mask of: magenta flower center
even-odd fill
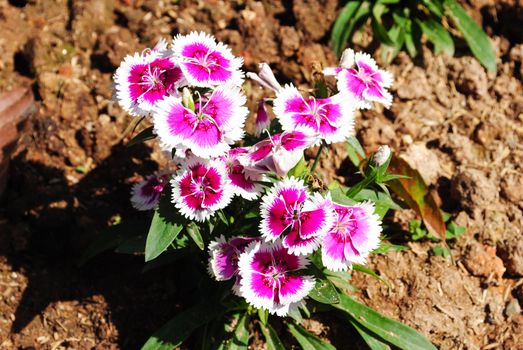
[[[344,242],[351,241],[352,235],[357,230],[358,226],[358,221],[353,215],[353,210],[349,208],[350,209],[344,210],[337,210],[338,215],[339,215],[337,224],[336,222],[335,230],[340,239],[344,241]]]

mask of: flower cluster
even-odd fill
[[[251,145],[234,146],[244,137],[244,127],[247,116],[246,97],[241,88],[244,78],[242,59],[234,56],[229,48],[210,35],[194,32],[187,35],[177,35],[169,46],[163,39],[152,49],[126,57],[115,74],[116,99],[130,115],[148,117],[163,149],[171,155],[178,168],[176,172],[150,176],[133,187],[131,201],[138,210],[148,210],[156,208],[165,188],[170,184],[171,202],[179,213],[189,220],[200,222],[213,219],[218,212],[228,207],[235,195],[239,200],[259,203],[259,232],[227,237],[223,235],[208,244],[209,259],[208,271],[218,281],[234,279],[233,292],[255,307],[283,316],[300,306],[315,284],[315,278],[307,274],[310,254],[320,254],[325,268],[335,271],[347,270],[354,263],[364,263],[369,253],[378,246],[381,224],[370,201],[347,206],[335,203],[328,192],[311,191],[305,178],[287,175],[304,157],[304,150],[311,146],[345,141],[354,132],[354,111],[359,108],[370,108],[373,101],[389,106],[392,98],[387,89],[392,83],[392,75],[379,69],[369,55],[346,50],[338,67],[325,68],[324,74],[336,76],[338,92],[330,97],[306,95],[293,85],[280,85],[267,64],[262,64],[258,74],[248,72],[247,76],[274,95],[260,100],[256,113],[255,136],[267,135]],[[276,117],[280,127],[272,130],[268,105]]]

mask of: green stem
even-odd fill
[[[368,186],[370,184],[375,181],[376,177],[376,173],[374,172],[350,188],[346,193],[347,197],[352,198],[357,194],[364,188]]]
[[[315,173],[314,172],[317,166],[321,155],[323,150],[324,149],[326,145],[325,142],[322,142],[318,151],[315,157],[315,159],[311,168],[311,173]]]

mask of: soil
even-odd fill
[[[0,349],[130,349],[137,348],[180,307],[176,301],[181,292],[166,276],[176,273],[166,268],[143,273],[142,256],[126,256],[106,253],[80,269],[75,263],[87,244],[108,224],[140,215],[129,204],[130,185],[155,170],[165,161],[152,143],[126,148],[123,132],[131,119],[112,101],[112,75],[124,56],[153,45],[159,38],[201,29],[228,43],[236,54],[244,56],[246,70],[255,71],[258,63],[269,62],[282,82],[311,83],[311,64],[333,65],[337,59],[328,46],[330,29],[339,9],[338,0],[195,1],[109,0],[0,0],[0,85],[2,92],[24,87],[32,89],[38,110],[26,122],[11,160],[8,186],[0,203]],[[395,74],[394,102],[390,110],[376,109],[357,116],[357,135],[369,153],[386,143],[421,172],[444,210],[467,232],[450,246],[455,263],[432,253],[433,242],[409,242],[404,232],[414,214],[407,210],[388,216],[385,224],[393,242],[408,245],[409,250],[372,256],[369,266],[390,282],[391,287],[355,271],[353,283],[361,290],[358,298],[372,307],[419,330],[441,349],[523,349],[523,249],[521,238],[523,223],[523,13],[521,0],[494,1],[468,1],[465,6],[491,37],[499,57],[497,74],[487,73],[460,44],[455,58],[434,54],[427,48],[414,61],[402,52],[389,68]],[[336,145],[321,161],[324,180],[351,181],[344,145]],[[309,330],[331,341],[341,349],[353,347],[353,339],[343,334],[338,321],[323,316],[307,322]],[[245,88],[253,105],[261,92],[248,82]],[[264,347],[258,333],[253,339],[253,348]],[[368,49],[376,47],[369,38]]]

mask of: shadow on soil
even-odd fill
[[[113,147],[111,155],[74,186],[68,186],[66,179],[61,171],[38,163],[26,161],[23,152],[12,161],[9,185],[3,199],[4,210],[8,219],[8,231],[0,235],[0,254],[5,256],[15,271],[21,271],[29,280],[17,308],[11,333],[19,333],[54,301],[78,300],[82,303],[92,303],[92,297],[101,295],[108,305],[108,317],[117,328],[119,345],[123,348],[138,348],[158,328],[173,315],[175,309],[176,289],[170,277],[173,273],[164,267],[142,274],[143,256],[126,256],[107,253],[94,259],[81,268],[76,265],[78,258],[95,235],[117,216],[124,220],[141,216],[146,220],[146,215],[133,209],[129,202],[130,185],[124,181],[136,173],[151,174],[157,166],[153,161],[147,161],[137,166],[131,159],[147,159],[151,149],[144,144],[128,148],[120,144]]]

